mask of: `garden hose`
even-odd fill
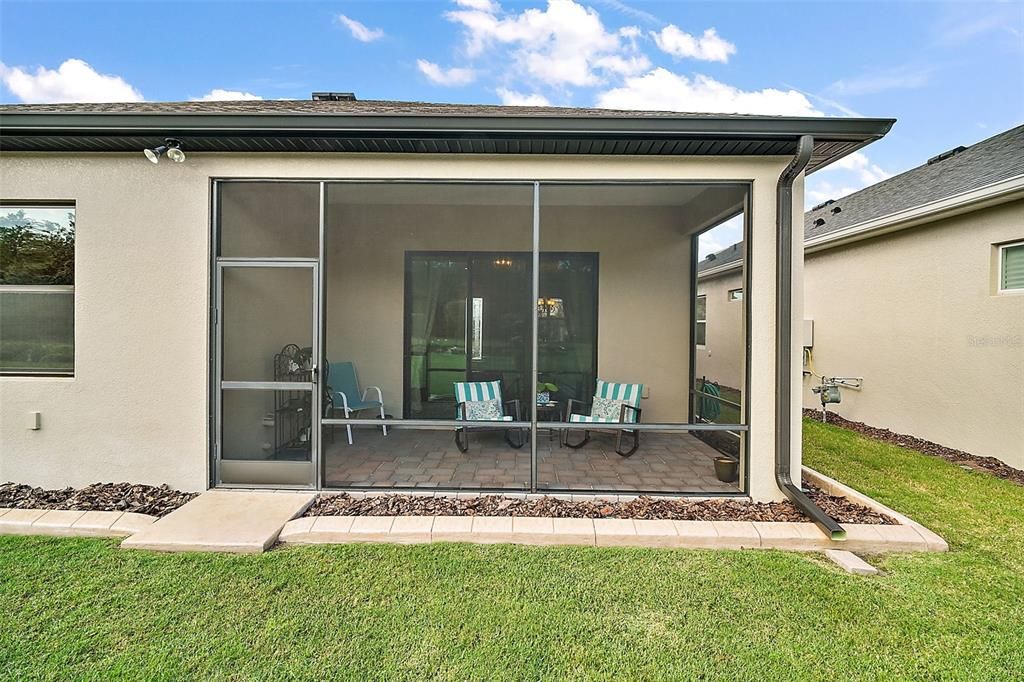
[[[721,409],[721,405],[719,401],[708,396],[712,396],[718,399],[721,395],[720,390],[716,384],[704,381],[701,388],[701,392],[706,395],[701,397],[699,404],[699,416],[708,421],[713,421],[720,415]]]

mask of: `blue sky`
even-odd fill
[[[894,117],[900,120],[886,139],[809,179],[808,204],[842,195],[912,167],[946,149],[980,140],[1024,121],[1024,2],[891,2],[647,2],[640,0],[540,0],[500,3],[494,0],[338,2],[26,2],[6,0],[0,6],[0,97],[4,102],[145,100],[182,100],[206,97],[308,98],[312,90],[353,90],[360,98],[495,103],[522,103],[779,114]]]

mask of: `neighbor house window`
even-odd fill
[[[743,301],[743,291],[740,287],[740,289],[733,289],[728,291],[728,301]]]
[[[700,295],[696,297],[695,314],[695,338],[697,346],[706,346],[706,295]]]
[[[0,203],[0,374],[72,375],[74,371],[74,287],[75,209],[73,205],[36,205]]]
[[[1024,291],[1024,241],[1011,244],[1007,244],[1000,247],[999,260],[999,288],[1001,292],[1016,291],[1014,292]]]

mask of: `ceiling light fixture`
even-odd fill
[[[172,138],[166,138],[163,144],[151,149],[148,148],[144,150],[144,154],[147,159],[154,164],[158,163],[161,156],[165,154],[172,161],[176,163],[181,163],[185,161],[186,157],[181,148],[182,144],[179,140]]]

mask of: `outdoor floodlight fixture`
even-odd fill
[[[151,149],[148,148],[143,151],[147,159],[154,164],[158,163],[161,156],[165,154],[172,161],[178,163],[184,162],[186,157],[181,148],[181,142],[173,138],[166,138],[163,144]]]

